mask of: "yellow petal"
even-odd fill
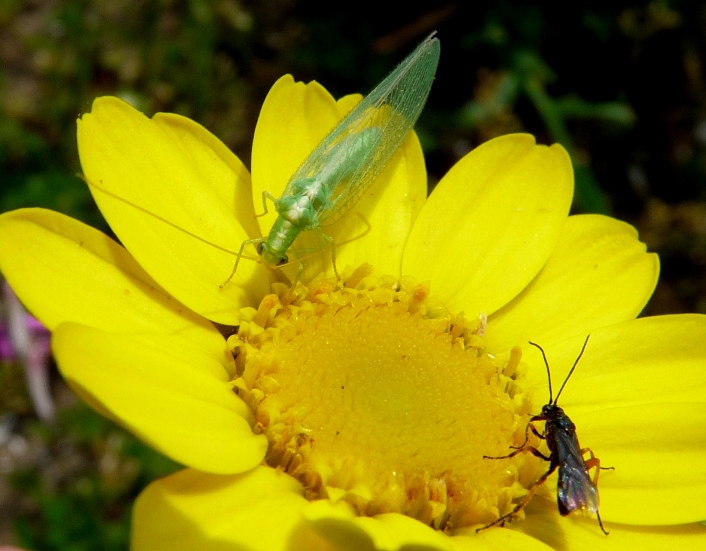
[[[358,517],[343,503],[332,503],[326,499],[312,503],[305,511],[305,515],[313,530],[329,543],[332,550],[351,551],[399,551],[410,548],[418,549],[422,551],[431,551],[452,550],[452,544],[448,536],[418,521],[400,514],[385,514],[374,517]]]
[[[489,531],[478,535],[474,530],[463,530],[451,537],[407,516],[396,514],[385,514],[374,517],[358,517],[342,502],[333,503],[327,500],[319,500],[303,511],[313,530],[331,545],[325,549],[340,551],[403,551],[409,549],[424,551],[452,550],[457,551],[494,549],[550,551],[546,545],[522,534],[506,531]]]
[[[318,536],[326,545],[325,549],[333,551],[374,551],[378,550],[370,536],[361,526],[356,523],[357,517],[348,504],[341,501],[334,503],[328,500],[319,500],[311,503],[303,512],[305,518],[310,531]]]
[[[102,233],[76,220],[56,212],[42,209],[24,209],[6,213],[0,216],[0,268],[15,291],[31,312],[51,330],[61,323],[71,321],[113,332],[138,332],[151,331],[167,333],[178,333],[207,349],[223,346],[223,338],[209,322],[192,312],[163,291],[123,248]]]
[[[432,529],[419,521],[400,514],[386,514],[376,516],[375,518],[361,517],[357,518],[357,524],[366,530],[373,539],[376,549],[388,551],[401,551],[406,548],[412,547],[427,550],[443,550],[452,548],[449,538],[441,532]]]
[[[706,357],[706,315],[681,315],[644,318],[599,329],[592,333],[585,352],[558,402],[574,422],[582,446],[591,448],[605,466],[614,466],[616,471],[602,473],[600,478],[601,512],[605,519],[626,523],[655,525],[693,522],[706,518],[706,506],[703,502],[706,477],[706,373],[703,368]],[[553,344],[546,350],[552,370],[555,397],[584,340],[577,337]],[[536,388],[535,413],[548,398],[545,368],[540,354],[532,348],[526,348],[525,360],[530,367],[528,376]]]
[[[149,119],[119,99],[107,97],[95,100],[92,111],[78,120],[78,145],[84,175],[103,214],[122,242],[145,270],[164,288],[193,310],[212,320],[227,324],[237,324],[237,308],[254,304],[268,289],[267,271],[258,263],[243,260],[234,279],[221,290],[220,286],[232,271],[236,253],[255,225],[247,221],[251,201],[246,171],[218,140],[197,124],[176,116]]]
[[[232,208],[235,217],[250,238],[260,235],[252,202],[247,199],[252,196],[250,174],[242,163],[224,143],[202,126],[189,118],[170,113],[157,113],[151,120],[176,143],[180,145],[186,155],[190,156],[196,166],[208,180],[209,185],[221,204]],[[233,175],[228,174],[226,167],[231,171]]]
[[[615,471],[602,471],[599,483],[602,517],[606,520],[623,523],[650,526],[684,524],[701,521],[706,515],[706,403],[647,403],[646,404],[602,410],[571,416],[576,424],[581,444],[590,447],[601,460],[601,466],[615,467]]]
[[[531,135],[516,134],[500,137],[485,143],[461,159],[441,181],[424,206],[413,228],[403,257],[402,272],[433,283],[432,292],[454,311],[462,310],[472,318],[481,313],[491,314],[517,295],[535,276],[550,256],[565,223],[573,191],[573,176],[569,157],[561,146],[538,146]]]
[[[179,462],[204,471],[218,473],[242,472],[257,465],[264,456],[267,446],[266,437],[254,435],[251,430],[252,414],[226,381],[230,379],[224,356],[216,349],[211,355],[178,335],[168,336],[157,334],[119,335],[68,322],[57,327],[53,335],[52,348],[63,376],[76,391],[98,410],[105,413],[159,451]]]
[[[294,81],[291,75],[284,75],[273,85],[264,102],[259,116],[253,141],[252,161],[253,199],[257,213],[263,212],[262,193],[266,190],[275,197],[280,196],[291,176],[313,150],[352,106],[348,100],[339,106],[333,98],[321,85],[314,81],[308,84]],[[258,218],[262,235],[268,234],[277,216],[273,206],[268,200],[268,214]]]
[[[706,316],[691,314],[642,318],[592,331],[584,355],[561,396],[560,404],[572,415],[604,408],[633,405],[673,402],[705,402],[706,396]],[[578,354],[586,336],[582,335],[556,343],[549,343],[544,346],[549,360],[556,393]],[[525,346],[523,356],[530,368],[527,374],[537,392],[536,403],[543,404],[547,399],[546,369],[540,354],[533,347]]]
[[[617,323],[635,318],[645,305],[656,285],[659,271],[659,261],[657,255],[645,253],[645,245],[638,241],[636,232],[632,226],[611,218],[597,215],[570,216],[550,258],[537,276],[516,298],[490,317],[485,338],[487,349],[497,351],[508,350],[514,346],[526,344],[528,340],[548,344],[575,335],[584,336],[594,328]]]
[[[291,538],[297,538],[296,529],[301,520],[301,511],[308,506],[299,483],[286,474],[267,467],[258,467],[244,474],[233,476],[218,476],[187,470],[154,482],[143,491],[135,505],[131,546],[132,551],[194,551],[223,551],[227,550],[250,551],[296,551],[289,544]],[[298,548],[316,551],[320,548],[312,546]]]
[[[459,534],[451,538],[454,545],[453,549],[460,551],[473,551],[477,549],[488,549],[496,551],[553,551],[553,548],[534,538],[514,530],[504,529],[490,529],[477,534],[474,529],[460,531],[464,534]]]
[[[510,524],[513,530],[519,530],[546,543],[551,549],[570,549],[574,551],[585,551],[610,550],[621,551],[632,549],[643,551],[660,551],[668,549],[690,550],[702,550],[706,544],[706,527],[700,524],[666,527],[656,527],[634,526],[607,523],[606,528],[609,532],[608,537],[602,533],[595,519],[584,518],[579,514],[573,514],[567,517],[560,517],[556,504],[545,499],[535,498],[526,509],[527,518],[523,521]]]

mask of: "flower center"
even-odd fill
[[[512,500],[525,492],[526,462],[536,470],[537,458],[521,453],[511,459],[493,460],[482,457],[508,455],[511,445],[522,445],[531,405],[518,374],[521,353],[518,348],[503,362],[484,351],[483,323],[454,316],[429,297],[429,285],[370,276],[371,269],[365,264],[341,282],[320,277],[291,291],[283,285],[264,298],[258,310],[245,310],[238,334],[229,339],[239,369],[235,389],[255,413],[255,431],[266,435],[270,444],[265,461],[301,480],[309,499],[345,500],[362,516],[398,511],[440,529],[448,530],[491,522],[510,509]]]

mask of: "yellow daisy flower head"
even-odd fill
[[[340,279],[334,276],[329,252],[307,256],[302,276],[243,258],[233,279],[224,285],[241,244],[268,233],[274,214],[254,217],[264,190],[277,197],[301,162],[358,99],[350,96],[336,102],[320,85],[281,78],[263,104],[254,139],[251,174],[219,140],[193,121],[167,113],[148,118],[117,98],[99,98],[79,121],[78,138],[83,173],[101,210],[125,248],[99,232],[63,215],[40,209],[17,210],[0,216],[0,269],[30,310],[53,332],[53,349],[64,377],[84,400],[187,468],[148,487],[135,504],[132,544],[134,549],[349,550],[570,549],[704,547],[706,539],[706,445],[706,317],[689,315],[635,319],[654,290],[659,270],[657,256],[647,253],[630,225],[599,215],[568,216],[573,190],[572,166],[563,147],[537,145],[531,135],[509,135],[487,142],[458,161],[426,201],[426,178],[420,146],[413,132],[353,210],[326,229],[335,242]],[[550,398],[542,353],[527,342],[540,343],[552,367],[554,398],[589,333],[588,344],[558,403],[575,424],[580,438],[611,469],[600,476],[600,515],[610,535],[604,536],[594,519],[560,515],[556,500],[557,474],[538,487],[533,484],[549,469],[547,444],[527,426]],[[537,495],[502,526],[480,529],[510,513],[534,490]]]

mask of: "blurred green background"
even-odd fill
[[[489,138],[509,132],[529,131],[542,143],[562,142],[573,158],[577,183],[574,211],[608,213],[636,226],[649,249],[660,254],[663,276],[646,313],[706,312],[706,12],[704,2],[574,2],[551,10],[515,1],[436,3],[410,11],[409,3],[386,3],[385,15],[379,13],[380,2],[361,0],[348,11],[336,11],[330,2],[274,0],[260,2],[218,1],[0,0],[0,212],[32,205],[58,210],[109,232],[80,178],[74,123],[97,95],[116,94],[150,115],[160,110],[188,115],[214,132],[248,165],[253,131],[261,104],[270,86],[282,74],[291,73],[299,80],[318,80],[336,96],[370,90],[430,32],[437,29],[442,46],[441,62],[428,104],[417,126],[425,151],[432,186],[462,155]],[[54,425],[35,419],[20,366],[5,362],[0,365],[0,544],[13,542],[34,550],[115,550],[128,547],[130,504],[148,481],[179,468],[79,403],[53,371],[53,392],[60,416]]]

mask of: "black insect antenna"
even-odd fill
[[[571,369],[564,381],[554,401],[553,405],[556,405],[560,395],[569,379],[573,373],[586,348],[588,341],[590,337],[590,333],[586,338],[582,348]]]
[[[548,404],[552,404],[552,384],[550,370],[547,358],[545,352],[541,346],[529,340],[529,344],[539,349],[543,357],[547,372],[548,378],[549,395],[549,399]]]

